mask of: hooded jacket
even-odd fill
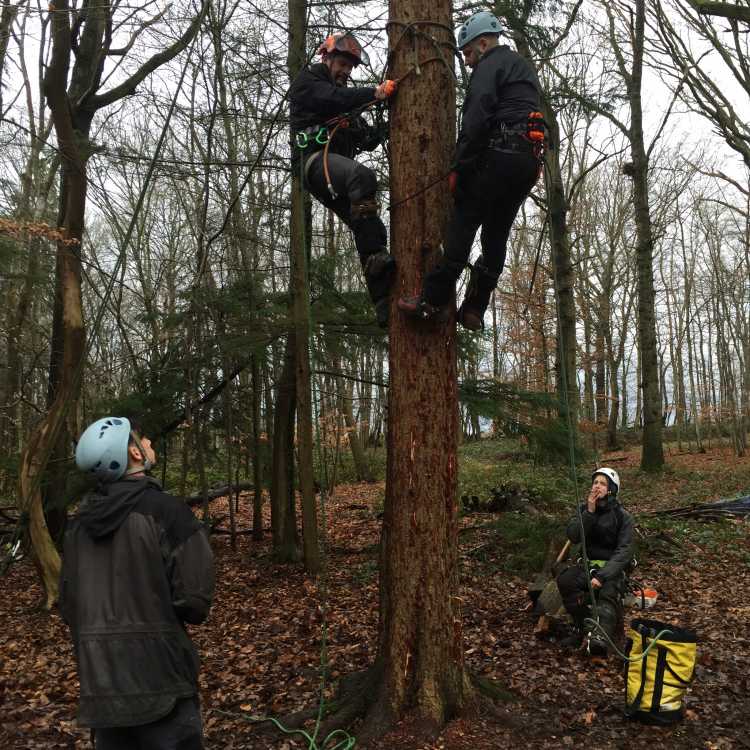
[[[300,150],[296,143],[296,135],[305,129],[322,125],[333,118],[361,107],[375,99],[375,88],[338,86],[334,81],[327,66],[321,62],[303,69],[294,79],[289,90],[291,138],[295,164]],[[342,127],[337,130],[329,148],[330,152],[353,158],[359,150],[374,150],[382,141],[382,133],[376,128],[369,126],[362,116],[350,118],[349,127]],[[305,158],[322,149],[325,144],[317,143],[313,136],[304,150]]]
[[[581,516],[585,533],[587,558],[591,560],[607,560],[606,565],[597,571],[596,576],[602,583],[613,580],[622,574],[633,559],[634,549],[634,523],[632,515],[623,509],[617,500],[611,500],[603,507],[597,506],[595,513],[589,512],[585,503],[581,505]],[[567,536],[574,543],[581,543],[581,523],[577,513],[569,523],[567,529]]]
[[[86,496],[66,532],[60,586],[60,611],[70,629],[77,661],[80,686],[79,725],[94,728],[137,726],[149,723],[169,714],[178,699],[197,694],[198,656],[183,623],[201,624],[208,614],[214,591],[213,555],[204,529],[184,501],[164,493],[154,478],[128,478],[103,486]]]
[[[461,127],[457,141],[453,167],[458,172],[465,171],[474,164],[476,159],[487,147],[492,134],[498,131],[501,124],[512,126],[526,123],[530,113],[540,108],[540,87],[536,72],[530,62],[506,45],[499,45],[488,50],[481,58],[472,72],[462,110]]]

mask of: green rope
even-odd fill
[[[356,746],[356,738],[348,734],[345,730],[337,729],[329,734],[319,743],[318,738],[326,706],[325,694],[328,659],[327,647],[328,631],[327,609],[328,593],[327,557],[325,552],[327,545],[327,525],[326,502],[328,475],[320,431],[319,420],[315,420],[315,446],[323,473],[320,490],[321,524],[322,528],[319,535],[321,564],[319,580],[320,602],[322,615],[320,665],[319,703],[314,730],[312,734],[300,729],[288,729],[275,717],[253,717],[246,714],[239,714],[242,718],[254,722],[270,721],[284,734],[301,735],[308,743],[308,750],[350,750]],[[303,274],[305,284],[309,285],[309,271],[307,257],[306,217],[304,201],[304,160],[300,154],[300,172],[299,177],[300,203],[302,214]],[[311,378],[312,408],[320,414],[320,400]],[[308,308],[307,312],[309,343],[313,338],[313,327],[308,298]],[[343,738],[334,745],[328,744],[339,737]],[[227,715],[234,715],[227,712],[219,711]]]
[[[559,344],[561,359],[560,367],[564,402],[568,432],[569,457],[571,473],[574,485],[576,511],[581,531],[581,552],[585,571],[589,569],[589,563],[582,514],[577,477],[577,466],[575,456],[575,447],[573,439],[573,430],[568,389],[568,376],[563,338],[560,332],[560,306],[559,289],[556,276],[553,276],[554,282],[556,309],[558,321]],[[635,663],[643,660],[661,637],[673,632],[666,628],[659,632],[642,654],[637,657],[630,657],[621,651],[599,622],[598,607],[591,577],[587,581],[593,617],[584,619],[584,624],[601,633],[602,639],[608,643],[614,653],[625,662]],[[544,164],[547,176],[549,177],[548,167],[545,160]]]
[[[556,308],[558,324],[558,339],[560,351],[560,361],[561,383],[563,390],[563,400],[566,416],[568,435],[569,459],[571,476],[574,486],[574,499],[577,516],[581,532],[581,552],[585,571],[589,568],[588,558],[581,506],[579,501],[580,493],[578,483],[573,426],[570,410],[570,402],[568,388],[568,376],[566,362],[566,352],[560,325],[561,316],[560,309],[560,295],[557,277],[553,274]],[[589,576],[588,587],[594,618],[598,621],[598,608],[591,578]],[[551,180],[548,166],[545,159],[544,164],[546,177]]]
[[[266,717],[254,716],[244,713],[234,713],[217,709],[217,713],[231,717],[239,717],[251,723],[256,723],[271,722],[283,733],[291,735],[300,735],[308,742],[308,746],[307,750],[350,750],[355,747],[356,740],[343,730],[338,729],[333,731],[323,740],[322,744],[316,743],[316,736],[318,727],[316,723],[316,730],[312,735],[306,731],[301,729],[288,729],[279,721],[273,717]],[[344,739],[329,747],[329,742],[342,735]]]
[[[636,663],[641,661],[646,658],[651,650],[662,637],[666,635],[673,635],[673,631],[668,628],[661,629],[656,636],[652,638],[648,646],[639,657],[630,657],[619,649],[606,631],[599,622],[591,618],[585,618],[584,623],[601,632],[603,638],[610,646],[615,653],[624,661],[631,663]]]

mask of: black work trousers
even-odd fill
[[[323,153],[319,152],[308,166],[306,176],[306,186],[312,195],[324,205],[329,208],[352,229],[359,256],[364,257],[387,248],[387,232],[384,224],[374,209],[364,216],[359,215],[352,219],[352,207],[375,199],[377,188],[377,178],[374,171],[352,159],[333,153],[328,154],[328,167],[332,186],[337,198],[332,196],[326,182]]]
[[[387,230],[377,212],[375,200],[377,189],[377,178],[372,170],[352,159],[336,154],[328,154],[328,168],[335,199],[328,188],[325,174],[323,153],[319,153],[306,167],[306,187],[322,204],[334,211],[352,230],[370,297],[377,310],[382,306],[378,316],[379,325],[387,325],[387,300],[392,282],[394,266],[392,260],[387,255]]]
[[[566,610],[570,613],[576,623],[580,625],[585,617],[590,616],[589,602],[590,598],[589,584],[590,574],[580,563],[561,572],[557,578],[557,585]],[[605,610],[610,610],[616,619],[620,618],[622,611],[623,577],[619,575],[617,578],[604,582],[601,588],[595,590],[598,603],[605,604]]]
[[[447,230],[444,243],[444,256],[435,268],[426,274],[423,286],[423,298],[430,305],[441,306],[449,303],[455,291],[455,284],[467,264],[476,233],[480,226],[482,254],[465,303],[481,314],[485,310],[505,263],[507,243],[513,222],[521,206],[536,182],[540,163],[530,151],[507,152],[489,149],[478,160],[475,168],[459,175],[454,198],[454,211]]]
[[[96,750],[203,750],[202,727],[198,697],[194,696],[189,698],[178,700],[173,709],[168,715],[154,722],[139,726],[96,729],[94,733],[95,746]]]

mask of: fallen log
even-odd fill
[[[251,483],[244,482],[237,485],[219,487],[211,489],[207,494],[207,499],[209,502],[215,499],[227,496],[230,492],[235,493],[238,491],[242,492],[252,490],[255,486]],[[204,503],[204,494],[196,494],[185,498],[185,502],[192,507]]]
[[[641,515],[678,517],[687,518],[699,518],[705,520],[719,520],[729,518],[744,518],[750,515],[750,495],[738,498],[702,504],[694,503],[690,505],[667,509],[643,512]]]

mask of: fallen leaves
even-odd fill
[[[328,508],[328,574],[325,587],[295,566],[272,562],[268,536],[260,545],[244,536],[233,553],[226,537],[214,537],[218,575],[217,599],[206,626],[189,628],[202,658],[200,681],[207,746],[219,750],[291,750],[303,744],[274,730],[262,734],[250,718],[284,714],[316,706],[320,698],[323,616],[327,623],[327,656],[324,695],[332,698],[335,679],[363,669],[372,662],[377,644],[377,548],[382,485],[340,485]],[[642,745],[644,728],[623,719],[623,683],[620,663],[612,659],[595,671],[583,654],[563,652],[556,643],[533,638],[534,617],[524,609],[526,581],[503,573],[503,551],[495,550],[490,529],[467,535],[461,558],[461,610],[466,664],[476,673],[505,685],[515,696],[504,708],[518,719],[523,731],[484,715],[452,721],[434,743],[414,742],[405,727],[382,739],[383,750],[495,750],[502,747],[555,748],[583,745],[601,749]],[[692,566],[676,566],[662,559],[642,560],[638,581],[658,589],[661,595],[648,615],[697,630],[699,675],[689,694],[685,723],[673,728],[650,730],[649,741],[668,747],[742,747],[750,670],[747,623],[750,612],[750,569],[732,568],[731,591],[726,588],[727,561],[719,554],[703,559],[696,551]],[[67,630],[55,613],[46,614],[33,607],[42,595],[30,562],[15,565],[4,580],[0,619],[0,739],[7,750],[43,747],[81,750],[88,747],[88,733],[74,726],[78,686]],[[488,544],[486,562],[480,563],[465,553],[474,544]],[[241,503],[239,525],[250,525],[248,500]],[[226,512],[225,500],[216,500],[217,513]],[[477,514],[461,523],[477,524]]]

